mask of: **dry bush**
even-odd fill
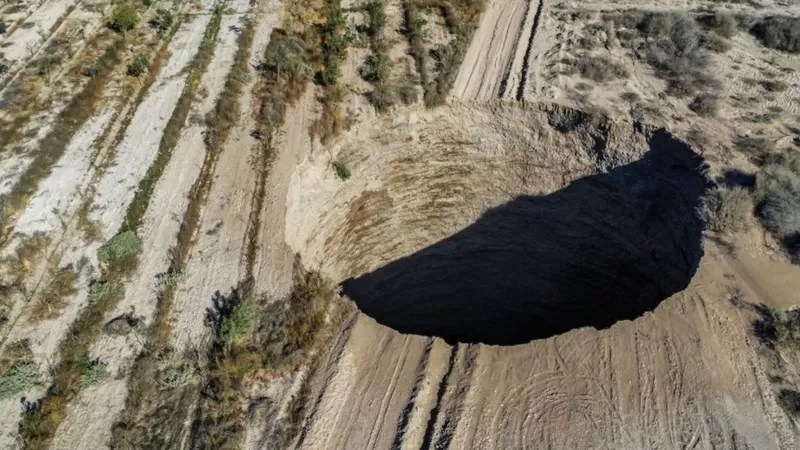
[[[761,219],[767,229],[778,238],[785,249],[794,262],[800,263],[800,152],[793,151],[776,157],[769,158],[756,177],[756,195],[759,202],[759,211]]]
[[[769,92],[782,92],[788,89],[788,84],[781,80],[766,80],[761,82],[762,86]]]
[[[719,101],[719,97],[713,94],[704,93],[695,97],[695,98],[688,107],[697,114],[704,117],[712,117],[716,116],[720,108]]]
[[[774,16],[762,19],[750,28],[750,32],[761,41],[764,46],[774,49],[792,53],[800,53],[800,18],[796,17],[780,16]]]
[[[726,38],[732,38],[738,31],[738,23],[736,18],[731,13],[718,11],[711,17],[710,24],[711,29],[718,34]]]
[[[737,139],[735,143],[738,149],[751,159],[755,163],[760,165],[766,160],[768,156],[774,154],[776,149],[773,141],[769,139],[750,136],[744,136]]]
[[[700,212],[709,229],[719,233],[730,234],[743,231],[749,228],[753,211],[753,200],[749,191],[741,187],[726,188],[722,187],[715,187],[704,197],[700,208]]]
[[[31,319],[33,322],[52,319],[58,317],[61,312],[69,303],[69,298],[78,292],[77,286],[78,274],[71,265],[69,265],[58,270],[52,277],[42,291],[41,290],[31,312]]]
[[[575,61],[579,72],[584,77],[599,82],[604,82],[616,79],[627,78],[629,75],[629,71],[624,65],[615,62],[604,56],[584,56]]]
[[[312,130],[315,136],[320,137],[322,143],[326,143],[346,129],[349,125],[341,104],[345,94],[345,90],[337,86],[331,86],[324,90],[323,94],[319,99],[322,106],[322,112],[312,126]]]

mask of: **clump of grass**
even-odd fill
[[[12,364],[4,373],[0,373],[0,400],[11,398],[30,389],[40,385],[40,375],[38,365],[32,361],[17,361]]]
[[[138,255],[143,251],[142,242],[138,235],[132,230],[127,230],[115,236],[99,248],[97,253],[99,261],[105,268],[108,273],[119,274],[123,275],[131,273],[136,267],[138,263]]]
[[[88,355],[83,355],[77,362],[81,369],[80,387],[84,389],[92,385],[100,383],[107,379],[110,375],[107,364],[98,358],[92,358]]]
[[[78,290],[76,285],[79,277],[77,271],[70,265],[60,268],[52,277],[38,296],[38,298],[31,312],[31,320],[38,321],[52,319],[58,317],[61,312],[68,304],[68,298],[77,293]]]
[[[345,181],[351,178],[352,175],[349,169],[343,162],[339,161],[334,161],[332,164],[334,171],[339,179]]]
[[[731,234],[749,229],[753,212],[753,201],[750,192],[741,187],[726,188],[722,187],[716,187],[709,192],[702,202],[700,212],[709,229],[718,233]]]
[[[220,335],[226,346],[243,346],[250,337],[253,329],[254,322],[252,306],[246,300],[234,306],[230,314],[223,318],[221,324]]]
[[[750,28],[750,33],[760,40],[763,45],[769,48],[791,53],[800,53],[800,18],[796,17],[780,16],[773,16],[762,19]]]

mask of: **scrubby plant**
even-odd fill
[[[155,17],[149,22],[152,28],[154,28],[160,34],[162,34],[171,28],[174,22],[174,18],[173,14],[170,10],[163,8],[159,8],[156,12]]]
[[[40,385],[40,377],[38,365],[32,361],[27,360],[25,361],[16,361],[9,367],[5,373],[0,374],[0,400],[8,399],[25,391]]]
[[[711,29],[718,34],[726,38],[732,38],[738,31],[738,23],[735,17],[731,13],[717,11],[711,18]]]
[[[308,55],[304,47],[304,43],[299,37],[291,35],[284,35],[276,33],[266,50],[263,62],[259,67],[261,74],[269,75],[276,80],[282,79],[284,77],[293,82],[301,83],[310,77],[313,71],[311,65],[308,60]]]
[[[362,4],[361,8],[367,15],[369,19],[367,29],[368,36],[373,39],[378,38],[383,28],[387,22],[387,16],[385,12],[385,5],[383,0],[367,0]]]
[[[347,166],[343,162],[337,161],[332,162],[332,166],[338,178],[342,180],[347,180],[351,177],[351,173]]]
[[[2,35],[6,33],[7,31],[7,25],[5,22],[5,21],[0,20],[0,35]]]
[[[778,394],[778,403],[791,417],[800,417],[800,392],[790,389],[781,389]]]
[[[157,358],[157,384],[160,390],[171,390],[183,386],[192,380],[196,374],[196,370],[195,366],[190,359],[171,349],[169,349]]]
[[[780,155],[767,158],[765,163],[760,172],[756,175],[755,193],[759,203],[759,210],[761,219],[767,229],[778,238],[785,249],[794,262],[800,263],[800,151],[791,151]]]
[[[138,260],[138,256],[142,251],[142,241],[134,231],[129,230],[118,234],[100,247],[97,252],[98,260],[111,272],[116,272],[126,274],[135,269]]]
[[[770,139],[751,136],[744,136],[737,139],[735,143],[738,149],[747,155],[750,159],[759,164],[763,163],[769,155],[774,154],[775,150],[775,143]]]
[[[788,84],[781,80],[766,80],[761,82],[764,89],[770,92],[780,92],[784,91],[788,88]]]
[[[757,22],[749,31],[767,47],[791,53],[800,53],[800,17],[776,16],[765,18]]]
[[[124,285],[118,282],[109,281],[105,282],[96,282],[92,284],[89,289],[88,300],[89,304],[102,303],[114,303],[122,299],[125,293]]]
[[[761,317],[753,322],[753,333],[760,339],[762,343],[772,346],[781,345],[787,345],[794,346],[800,343],[800,309],[791,309],[787,310],[773,309],[763,305],[755,307]]]
[[[81,368],[81,377],[80,384],[81,388],[85,388],[103,381],[109,377],[108,367],[107,363],[103,362],[98,358],[92,358],[88,355],[83,355],[77,363]]]
[[[586,56],[578,59],[576,62],[578,70],[583,77],[599,82],[604,82],[616,79],[625,78],[629,77],[629,71],[624,65],[617,63],[604,56]]]
[[[142,0],[143,5],[147,7],[149,7],[153,5],[155,1],[156,0]]]
[[[100,74],[102,70],[102,66],[98,61],[93,63],[85,66],[82,72],[85,77],[93,78]]]
[[[78,273],[70,264],[55,272],[48,283],[40,293],[38,298],[35,303],[31,312],[31,316],[33,320],[41,320],[52,319],[58,316],[63,309],[67,306],[69,297],[75,294],[78,290],[76,285],[78,280]]]
[[[370,54],[365,60],[360,70],[361,77],[366,81],[374,83],[385,82],[389,77],[391,66],[391,62],[389,56],[384,53],[379,53],[377,54]]]
[[[118,6],[113,12],[109,26],[114,30],[121,33],[131,30],[138,24],[140,18],[136,9],[133,5],[127,4]]]
[[[715,187],[703,199],[700,210],[701,215],[709,228],[713,231],[726,234],[734,233],[745,230],[750,226],[753,209],[753,201],[750,192],[741,187],[726,188],[722,187]]]
[[[713,94],[703,93],[695,97],[689,106],[689,108],[697,114],[704,117],[712,117],[716,116],[719,110],[719,97]]]
[[[127,73],[132,76],[137,77],[142,75],[147,72],[149,65],[149,61],[145,55],[137,55],[128,67]]]

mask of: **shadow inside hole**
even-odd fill
[[[699,172],[701,161],[687,146],[658,131],[650,140],[650,151],[640,160],[605,173],[584,177],[549,195],[520,197],[486,212],[476,222],[448,238],[366,274],[343,281],[343,290],[365,314],[400,332],[442,337],[450,343],[461,342],[512,345],[560,334],[579,327],[607,328],[619,320],[636,318],[687,286],[698,266],[702,253],[702,224],[695,211],[708,183]]]

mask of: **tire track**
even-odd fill
[[[530,69],[530,59],[533,48],[534,41],[536,36],[539,25],[544,3],[544,0],[539,0],[536,12],[534,16],[532,27],[529,40],[526,49],[521,72],[521,78],[518,86],[517,87],[516,99],[519,101],[525,100],[525,87],[526,87]]]
[[[422,387],[422,383],[425,379],[430,359],[430,355],[435,339],[428,337],[423,354],[416,369],[417,379],[412,389],[411,394],[402,412],[398,421],[395,433],[395,437],[392,448],[396,449],[400,449],[405,438],[405,434],[415,408],[418,396]]]

